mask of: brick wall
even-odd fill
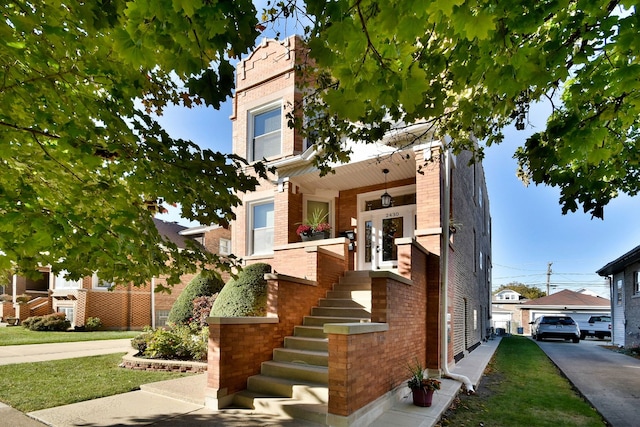
[[[245,389],[247,378],[260,372],[260,363],[272,359],[272,350],[283,346],[285,336],[293,335],[294,326],[302,324],[303,317],[310,314],[311,308],[317,305],[319,299],[325,297],[326,293],[344,272],[344,260],[333,253],[321,249],[312,252],[316,268],[321,270],[323,279],[318,282],[314,282],[302,279],[290,280],[281,276],[268,281],[268,313],[273,317],[255,318],[254,322],[246,324],[224,324],[233,320],[220,319],[209,324],[208,388],[211,394],[221,394],[229,395]],[[275,319],[277,313],[277,324]]]
[[[88,316],[100,318],[105,329],[130,329],[137,330],[141,329],[145,326],[151,325],[151,298],[149,290],[144,287],[139,289],[132,286],[133,289],[119,287],[112,291],[92,290],[87,293],[87,308],[86,312]]]
[[[220,228],[215,228],[206,232],[204,236],[204,246],[206,250],[210,252],[215,254],[219,253],[220,245],[220,239],[231,239],[231,229],[223,227],[218,227]]]
[[[625,348],[633,348],[640,347],[640,298],[634,295],[633,291],[634,277],[634,271],[640,271],[640,263],[634,263],[625,267],[624,274],[624,283],[623,287],[624,293],[624,303],[625,333],[624,344]]]
[[[385,332],[359,333],[352,335],[329,333],[329,413],[340,416],[348,416],[403,383],[409,376],[407,365],[418,359],[424,367],[427,356],[427,331],[426,318],[427,294],[428,260],[430,255],[422,251],[417,245],[407,243],[398,248],[403,257],[411,257],[411,269],[402,271],[409,281],[397,280],[392,273],[372,273],[372,322],[386,323],[389,329]]]

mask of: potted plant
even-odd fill
[[[13,326],[15,326],[17,324],[18,320],[18,318],[14,317],[6,317],[6,319],[5,319],[8,325]]]
[[[296,232],[301,237],[302,241],[317,240],[328,238],[330,235],[331,226],[326,220],[328,213],[323,213],[322,209],[315,209],[312,213],[307,222],[299,225]]]
[[[413,401],[414,405],[424,407],[431,407],[432,401],[433,393],[441,388],[441,381],[435,378],[424,377],[424,369],[419,361],[416,359],[414,363],[408,366],[411,376],[407,384],[412,391]]]

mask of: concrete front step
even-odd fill
[[[285,348],[289,349],[293,349],[313,351],[319,351],[328,352],[328,338],[322,338],[302,336],[289,336],[284,338],[284,344]]]
[[[371,291],[371,283],[355,283],[350,282],[346,283],[334,284],[332,291],[367,291],[365,290]]]
[[[245,391],[267,397],[277,396],[318,403],[328,403],[328,388],[326,383],[315,383],[311,381],[303,381],[292,379],[272,376],[263,373],[248,378],[248,389]]]
[[[323,326],[308,326],[300,325],[294,327],[294,334],[296,337],[319,338],[327,338],[327,336],[323,330]]]
[[[244,391],[235,395],[234,403],[242,407],[248,407],[260,412],[265,413],[284,416],[313,422],[322,425],[326,425],[327,407],[327,403],[316,403],[309,401],[273,396],[265,396],[247,391]]]
[[[328,366],[328,351],[313,351],[297,349],[283,348],[278,348],[273,350],[273,361],[306,365],[321,366]]]
[[[345,292],[349,296],[342,298],[323,298],[319,300],[318,307],[344,307],[359,308],[363,308],[362,305],[355,301],[351,297],[351,292]]]
[[[367,282],[371,282],[370,271],[347,271],[339,280],[340,283],[345,282],[361,282],[365,283]]]
[[[370,313],[363,308],[351,307],[313,307],[311,311],[311,316],[337,317],[348,318],[365,318],[370,317]]]
[[[328,385],[328,368],[325,366],[317,366],[300,363],[292,363],[273,361],[274,360],[261,363],[261,374],[265,376],[272,377],[281,378],[294,381],[305,382]],[[254,390],[249,380],[247,389]]]
[[[362,323],[371,321],[369,316],[359,318],[349,317],[338,317],[316,316],[305,316],[303,322],[304,326],[323,326],[327,323],[355,323],[359,322]]]

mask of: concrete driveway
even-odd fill
[[[540,347],[583,395],[602,415],[612,427],[634,427],[640,425],[640,360],[603,348],[603,345],[610,345],[609,341],[593,339],[585,339],[576,344],[569,341],[551,340],[538,342]]]

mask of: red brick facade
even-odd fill
[[[407,362],[417,359],[430,369],[439,370],[457,361],[487,337],[490,315],[490,270],[491,260],[489,203],[481,164],[470,164],[470,153],[462,153],[445,162],[444,141],[427,132],[409,148],[395,150],[381,142],[353,154],[359,160],[335,167],[336,174],[320,177],[312,162],[313,145],[306,151],[297,133],[285,125],[281,130],[281,153],[266,159],[277,170],[253,192],[241,195],[244,204],[236,210],[236,220],[233,225],[233,252],[247,263],[268,262],[277,274],[269,289],[270,314],[279,316],[240,322],[229,319],[211,319],[208,394],[223,403],[234,393],[246,388],[246,379],[260,371],[260,363],[270,359],[273,348],[282,346],[283,339],[303,318],[345,270],[369,270],[372,281],[371,325],[353,326],[353,333],[329,332],[329,416],[348,417],[405,381]],[[300,91],[296,90],[296,56],[304,52],[297,37],[281,42],[265,41],[247,58],[239,63],[233,116],[233,153],[245,157],[251,144],[251,116],[257,107],[282,103],[284,118],[286,108],[299,99]],[[310,201],[329,205],[333,238],[317,242],[302,242],[294,230],[302,223]],[[253,203],[273,203],[272,222],[273,246],[270,251],[253,252],[256,235],[252,214]],[[395,203],[388,209],[379,205],[382,192],[391,193]],[[447,278],[446,313],[442,313],[444,278]],[[396,255],[386,256],[389,240]],[[442,342],[447,342],[446,360],[443,360]],[[355,233],[355,241],[344,237],[347,231]],[[314,292],[306,285],[307,281],[312,281]],[[443,270],[447,258],[448,276]]]
[[[196,274],[188,274],[181,276],[181,281],[172,287],[170,293],[153,291],[160,285],[166,285],[166,279],[162,277],[153,279],[141,286],[127,285],[117,285],[111,290],[105,287],[100,287],[94,277],[83,278],[81,285],[67,288],[57,286],[56,279],[47,267],[39,269],[42,279],[34,280],[19,276],[15,277],[15,295],[27,294],[33,298],[26,304],[21,304],[16,311],[13,303],[3,303],[0,314],[3,318],[17,315],[22,321],[28,317],[43,315],[58,311],[73,312],[72,326],[83,327],[89,317],[96,317],[100,319],[104,328],[114,330],[140,330],[147,326],[159,325],[160,315],[168,312],[179,295]],[[220,239],[231,239],[230,228],[218,227],[209,227],[197,238],[205,248],[215,253],[219,253]],[[229,273],[222,273],[225,283],[229,278]],[[9,288],[13,290],[13,284]]]

